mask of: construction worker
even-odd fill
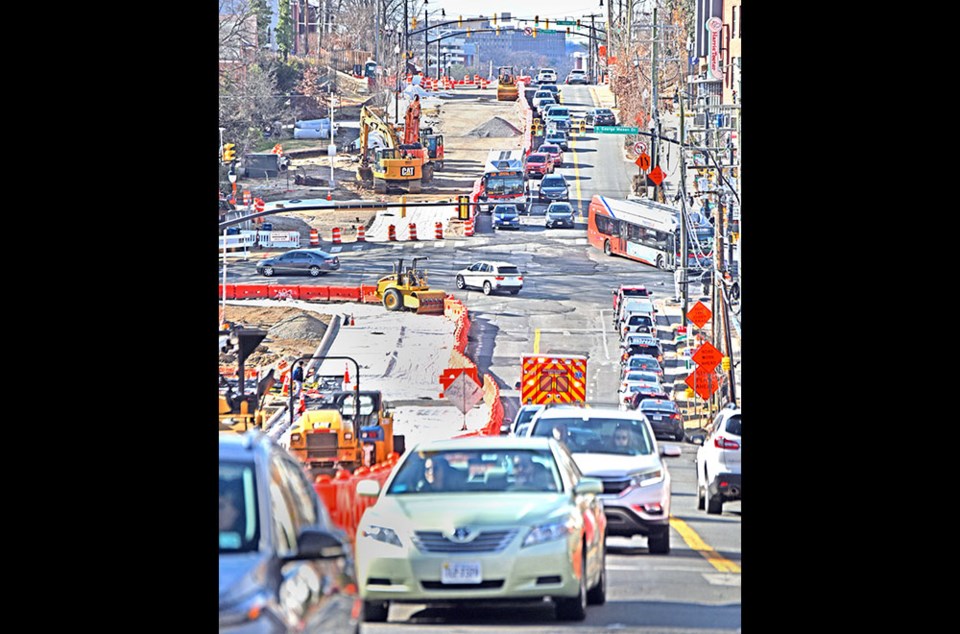
[[[299,397],[301,392],[304,379],[303,361],[298,361],[292,372],[291,378],[295,397]]]

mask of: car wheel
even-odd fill
[[[485,295],[489,295],[491,294],[493,290],[492,286],[489,281],[484,281],[483,286],[483,291]]]
[[[648,536],[648,548],[651,554],[669,554],[670,550],[670,536],[669,525],[656,532],[652,533]]]
[[[267,277],[271,277],[274,275],[274,271],[273,267],[269,266],[265,266],[264,268],[263,266],[262,274]]]
[[[397,311],[402,308],[403,304],[401,293],[398,290],[390,288],[384,293],[383,302],[384,307],[389,311]]]
[[[656,266],[657,268],[662,270],[663,268],[663,259],[662,255],[658,255],[656,259]]]
[[[603,554],[601,560],[601,567],[600,578],[596,586],[589,590],[587,594],[587,601],[588,605],[603,605],[606,601],[606,568],[605,563],[606,547],[605,542],[602,546],[603,550]]]
[[[587,602],[586,591],[586,548],[584,545],[582,557],[582,571],[577,596],[572,598],[556,598],[556,616],[558,620],[571,621],[581,621],[585,619]]]
[[[705,504],[704,489],[698,482],[697,491],[697,510],[705,510]]]
[[[384,622],[388,619],[389,603],[385,602],[375,602],[363,601],[363,622]]]
[[[685,439],[685,434],[684,430],[680,429],[677,433],[675,437],[675,440],[679,442],[683,442]]]
[[[709,484],[704,486],[704,495],[706,512],[709,514],[718,515],[722,513],[722,500],[720,496],[711,494]]]
[[[605,240],[604,244],[603,249],[605,255],[611,255],[611,249],[610,242],[609,240]]]
[[[322,272],[319,266],[315,265],[314,265],[309,268],[309,272],[311,276],[316,277],[318,277],[321,273]]]
[[[465,281],[462,275],[457,275],[456,280],[456,287],[461,290],[465,289],[466,287]]]

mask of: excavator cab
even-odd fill
[[[431,160],[435,162],[437,170],[443,170],[444,148],[444,142],[443,135],[439,134],[434,134],[432,128],[423,128],[421,131],[421,144],[426,150],[427,154]]]
[[[403,258],[399,259],[396,266],[391,274],[378,279],[376,296],[388,311],[412,310],[419,314],[443,314],[446,293],[442,291],[430,291],[428,284],[426,271],[417,267],[418,261],[428,259],[425,257],[414,257],[412,265],[404,269]]]

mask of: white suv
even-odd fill
[[[607,535],[628,536],[639,534],[647,537],[649,550],[654,554],[668,554],[670,549],[671,476],[661,456],[680,456],[680,448],[674,445],[658,445],[648,420],[639,411],[622,411],[609,407],[554,406],[542,410],[517,433],[527,436],[552,436],[565,443],[572,454],[577,467],[586,476],[602,480],[605,493],[601,495],[607,520]]]
[[[708,514],[721,514],[724,501],[741,500],[741,409],[728,406],[716,416],[696,456],[698,497],[698,510],[706,509]]]
[[[557,81],[557,74],[555,69],[549,68],[542,68],[539,72],[536,78],[536,82],[542,84],[555,84]]]
[[[517,266],[507,262],[495,261],[481,261],[459,271],[456,276],[456,287],[462,291],[470,287],[482,289],[484,294],[488,295],[497,290],[505,290],[514,295],[518,294],[523,285],[523,278]]]

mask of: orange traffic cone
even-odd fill
[[[348,366],[345,366],[345,370],[343,384],[347,384],[351,383]]]
[[[286,396],[289,394],[290,384],[290,374],[291,373],[287,372],[283,374],[281,389],[281,395]]]
[[[304,413],[306,411],[305,398],[303,394],[301,393],[299,400],[297,412],[300,414]]]
[[[355,315],[351,314],[350,319],[350,325],[351,327],[355,326],[355,321],[354,316]]]

